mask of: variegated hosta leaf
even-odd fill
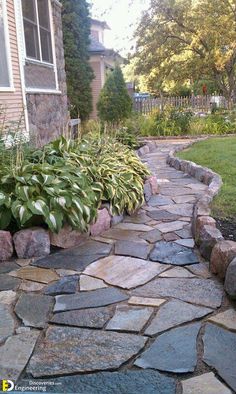
[[[47,205],[45,201],[41,199],[36,199],[38,200],[31,200],[27,202],[27,206],[33,214],[43,216],[47,216],[49,212],[48,206]]]
[[[12,204],[12,213],[15,218],[20,224],[22,227],[32,216],[32,212],[28,209],[27,205],[20,201],[17,201]]]
[[[51,231],[54,232],[58,233],[62,227],[63,218],[63,214],[61,212],[55,211],[51,211],[46,218],[46,222]]]
[[[22,198],[22,200],[27,202],[30,198],[30,187],[28,186],[22,186],[16,185],[16,195],[18,195],[21,200]]]

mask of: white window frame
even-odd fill
[[[7,7],[6,0],[2,0],[2,10],[3,14],[4,32],[5,41],[6,53],[6,57],[8,69],[9,81],[9,86],[4,87],[0,87],[0,92],[14,92],[15,90],[14,88],[13,77],[12,62],[11,57],[10,38],[9,34],[8,21]]]
[[[47,0],[48,4],[49,18],[50,31],[51,37],[52,53],[52,57],[53,63],[50,63],[32,58],[28,57],[27,58],[26,50],[25,37],[23,33],[24,48],[24,64],[29,63],[39,65],[46,66],[52,69],[54,69],[55,77],[56,88],[54,89],[36,88],[27,88],[25,89],[26,93],[35,93],[56,94],[61,94],[61,91],[59,90],[58,75],[57,70],[56,53],[55,46],[54,27],[52,11],[52,7],[51,0]],[[39,49],[41,55],[41,40],[40,35],[38,30],[39,40]],[[38,12],[37,6],[36,8],[36,13],[38,29],[39,29]],[[21,6],[23,32],[24,33],[23,15],[23,11]],[[59,2],[60,6],[62,5]],[[21,3],[21,0],[17,0],[20,1]]]

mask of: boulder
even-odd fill
[[[203,226],[208,225],[206,226],[216,227],[216,222],[212,217],[208,216],[199,216],[198,218],[197,216],[195,227],[195,236],[197,244],[200,237],[200,234],[202,230]]]
[[[228,294],[231,298],[236,299],[236,258],[234,258],[229,265],[227,269],[225,280],[225,289]]]
[[[211,225],[203,225],[200,231],[198,242],[200,246],[200,252],[203,257],[207,260],[210,260],[211,254],[213,249],[217,242],[223,240],[223,237],[220,231],[215,227]]]
[[[145,193],[145,188],[146,190],[146,194],[148,191],[148,195],[150,195],[149,200],[151,196],[151,195],[155,195],[159,193],[159,187],[158,182],[156,176],[150,176],[146,181],[144,187],[144,195]]]
[[[75,230],[69,225],[67,223],[59,232],[58,234],[50,232],[50,239],[51,245],[59,247],[64,249],[71,248],[78,246],[85,241],[88,237],[88,233],[84,233],[84,234],[79,231]]]
[[[31,228],[23,230],[18,231],[13,237],[14,244],[15,248],[18,258],[25,259],[36,257],[42,257],[50,254],[50,239],[48,231],[42,228],[36,227],[35,228]]]
[[[13,243],[11,234],[7,231],[0,231],[0,261],[4,261],[8,260],[12,257],[13,253]]]
[[[224,279],[228,267],[231,262],[236,256],[236,242],[223,240],[223,241],[218,242],[214,247],[212,251],[210,263],[210,269],[212,273],[217,274],[218,274],[221,279]]]
[[[101,234],[107,230],[110,229],[111,225],[111,217],[106,208],[104,208],[99,210],[98,209],[98,214],[96,222],[92,225],[91,224],[90,232],[92,236],[97,236]]]

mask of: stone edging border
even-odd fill
[[[201,255],[210,262],[210,270],[213,274],[217,274],[221,280],[225,280],[225,290],[231,298],[236,298],[236,242],[224,240],[224,239],[221,233],[216,227],[216,222],[211,216],[211,212],[210,205],[213,199],[219,192],[223,183],[220,175],[205,167],[200,166],[193,162],[181,159],[175,156],[176,153],[196,143],[197,141],[187,143],[183,146],[177,147],[169,153],[167,160],[167,164],[195,178],[204,184],[208,185],[208,189],[205,195],[201,196],[195,204],[192,223],[192,229],[196,244],[198,245]]]

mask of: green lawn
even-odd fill
[[[236,137],[229,137],[227,138],[210,138],[209,140],[198,142],[188,149],[178,154],[179,157],[183,159],[190,160],[196,163],[210,168],[222,176],[224,184],[218,196],[213,200],[212,211],[214,217],[224,218],[236,218]]]

